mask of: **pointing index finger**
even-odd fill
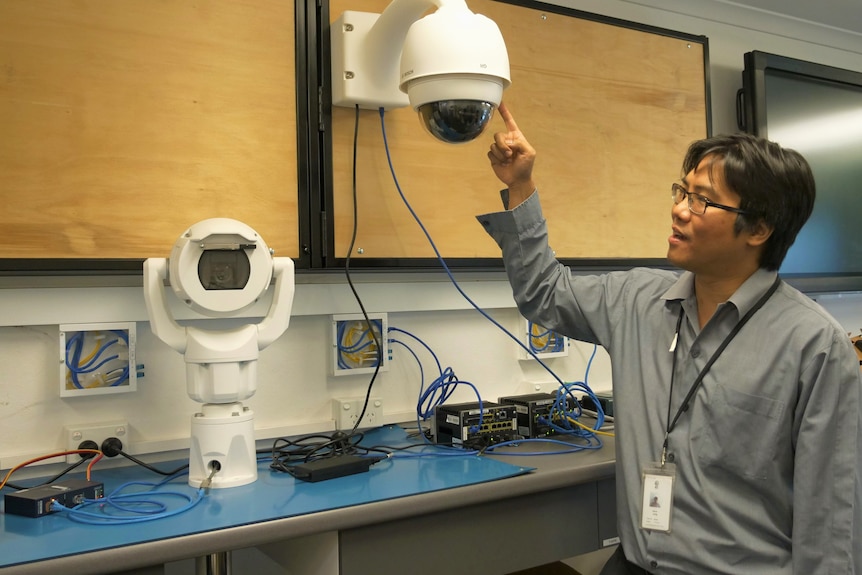
[[[505,104],[506,103],[501,103],[499,107],[499,111],[508,131],[513,132],[518,131],[518,128],[513,116]]]

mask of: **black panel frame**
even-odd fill
[[[330,13],[328,0],[321,0],[318,34],[322,40],[320,64],[322,72],[319,94],[322,124],[322,137],[320,147],[322,172],[320,188],[323,193],[320,214],[325,254],[322,263],[325,269],[344,268],[348,263],[347,257],[334,253],[335,239],[333,206],[334,200],[332,180],[331,94],[329,36]],[[707,37],[643,24],[532,0],[494,0],[504,3],[645,32],[679,39],[702,45],[703,55],[706,135],[712,135],[711,87],[710,75],[709,42]],[[600,273],[637,267],[674,268],[665,258],[560,258],[561,262],[569,266],[577,273]],[[437,258],[363,258],[349,258],[349,269],[386,270],[390,271],[405,270],[413,271],[434,270],[438,271],[444,267]],[[503,269],[502,258],[445,258],[446,267],[452,270],[475,271]]]

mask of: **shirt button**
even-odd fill
[[[699,347],[692,347],[690,353],[691,357],[695,358],[699,357],[700,353],[700,351]]]
[[[654,569],[658,567],[658,565],[657,561],[653,560],[650,563],[651,570],[652,569]]]
[[[667,461],[672,462],[676,461],[675,460],[675,456],[674,453],[668,453],[667,457]]]

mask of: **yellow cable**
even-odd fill
[[[358,368],[364,366],[367,362],[376,360],[378,355],[375,341],[368,328],[361,322],[357,320],[351,323],[349,328],[342,338],[342,346],[349,349],[358,347],[367,337],[369,341],[368,349],[354,352],[343,350],[340,352],[343,359],[348,363]]]
[[[567,416],[568,421],[582,428],[591,432],[599,435],[603,435],[613,437],[615,437],[613,433],[597,430],[594,429],[586,425],[571,417]]]
[[[86,357],[80,358],[77,367],[80,367],[90,361],[95,357],[98,350],[100,346],[98,343],[98,339],[105,339],[103,335],[102,337],[99,332],[94,332],[97,334],[94,336],[97,341],[93,342],[94,346],[92,351]],[[83,341],[85,341],[85,336],[82,336],[82,347],[83,345]]]

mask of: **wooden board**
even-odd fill
[[[523,132],[539,152],[534,173],[549,222],[552,244],[560,258],[664,258],[670,231],[670,184],[679,178],[683,154],[691,141],[708,135],[707,86],[704,65],[705,39],[680,34],[672,35],[489,0],[469,0],[469,8],[496,21],[507,44],[513,84],[503,95]],[[499,250],[474,219],[475,215],[500,209],[499,182],[491,171],[486,155],[493,133],[505,127],[497,116],[488,130],[474,142],[461,145],[442,144],[427,134],[410,108],[387,112],[384,120],[393,164],[403,193],[445,258],[499,258]],[[398,193],[389,170],[377,111],[361,111],[357,163],[358,227],[354,258],[434,258],[433,249]],[[333,205],[335,257],[345,257],[353,228],[352,181],[354,109],[333,107]],[[331,0],[330,19],[334,21],[345,10],[381,13],[389,3],[384,0]]]
[[[294,3],[271,0],[218,1],[214,0],[10,0],[0,2],[0,227],[0,258],[140,258],[168,255],[176,238],[191,224],[210,217],[232,217],[252,226],[279,255],[296,256],[299,252],[297,183]]]

